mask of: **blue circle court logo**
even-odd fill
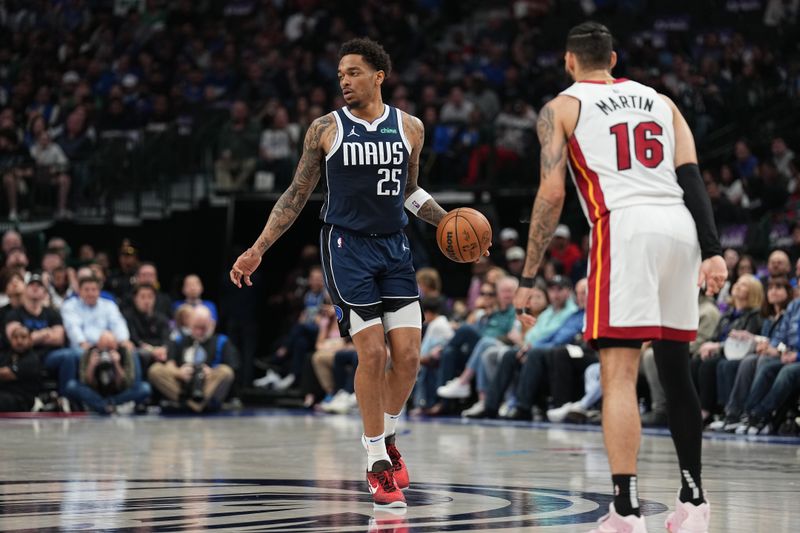
[[[408,531],[413,532],[515,530],[531,528],[586,525],[594,523],[606,512],[612,497],[596,493],[508,486],[431,483],[414,483],[405,493],[409,508],[405,515],[381,518],[374,509],[364,481],[284,479],[140,479],[128,480],[0,481],[3,531],[63,530],[144,531],[150,532],[191,531],[210,529],[243,531],[322,532]],[[641,501],[644,515],[663,513],[667,507],[657,502]]]

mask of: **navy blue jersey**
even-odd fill
[[[411,146],[404,134],[400,110],[384,104],[384,113],[371,124],[356,117],[345,107],[333,112],[337,126],[336,140],[326,158],[326,194],[320,217],[326,223],[362,234],[387,234],[402,230],[408,221],[404,208],[404,193],[406,185]]]

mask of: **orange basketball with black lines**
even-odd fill
[[[462,263],[476,262],[488,249],[492,241],[492,232],[490,224],[483,214],[472,208],[457,208],[447,213],[437,226],[437,242],[442,253],[452,261]]]

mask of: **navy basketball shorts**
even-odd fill
[[[396,312],[419,301],[419,293],[409,244],[406,236],[402,231],[393,234],[372,236],[356,233],[329,225],[323,225],[320,238],[322,265],[326,286],[337,315],[342,336],[352,335],[370,326],[383,323],[386,331],[399,326],[421,327],[421,324],[399,323],[392,325],[383,321],[386,314]]]

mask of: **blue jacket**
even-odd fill
[[[572,343],[577,335],[581,333],[583,329],[585,309],[579,309],[567,318],[567,319],[557,330],[539,340],[535,345],[538,348],[550,348],[562,346]]]
[[[800,300],[795,300],[790,303],[778,325],[773,332],[771,339],[771,346],[776,347],[781,343],[785,344],[789,350],[797,350],[800,345],[800,339],[798,336],[800,332]]]

